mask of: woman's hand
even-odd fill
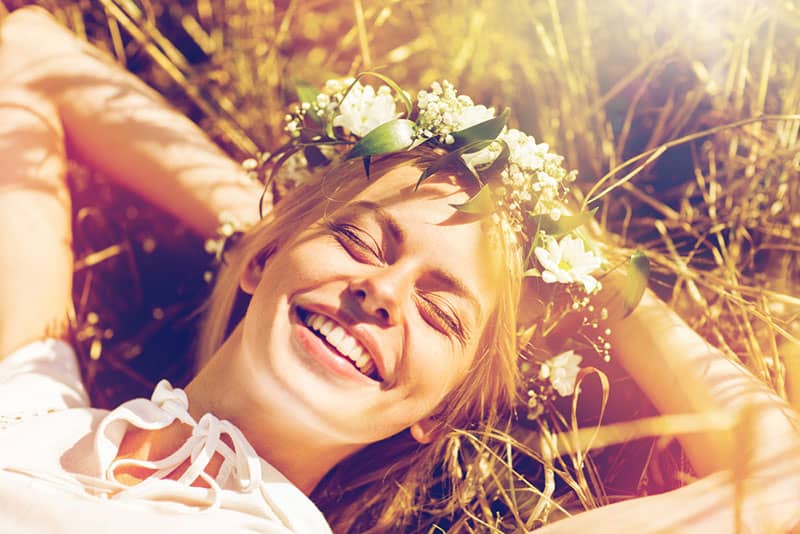
[[[0,32],[0,83],[33,92],[55,104],[64,127],[71,156],[138,193],[179,218],[202,236],[214,236],[222,214],[227,213],[245,226],[258,220],[258,201],[262,187],[247,179],[239,165],[228,157],[193,123],[171,107],[154,91],[134,76],[116,65],[100,51],[79,39],[62,27],[43,8],[27,7],[14,12],[3,20]]]

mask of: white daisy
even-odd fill
[[[542,279],[547,283],[582,283],[587,293],[592,293],[599,288],[599,282],[590,274],[601,266],[601,259],[592,252],[585,250],[583,241],[578,237],[566,236],[559,241],[552,237],[546,235],[545,240],[546,248],[536,247],[534,251],[536,257],[543,268]]]

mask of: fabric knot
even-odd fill
[[[166,412],[182,422],[194,427],[194,421],[188,412],[188,398],[185,392],[181,389],[173,388],[168,381],[162,379],[157,385],[151,397],[151,401],[160,407]]]
[[[229,421],[219,419],[211,413],[205,413],[197,423],[188,412],[188,398],[183,390],[173,388],[166,380],[162,380],[156,387],[151,400],[160,413],[150,413],[148,420],[132,417],[130,411],[125,409],[127,402],[110,414],[103,424],[110,425],[116,420],[124,420],[131,426],[152,430],[163,429],[177,420],[192,427],[191,434],[177,450],[165,458],[154,461],[131,458],[117,459],[111,462],[106,472],[109,479],[116,482],[115,470],[122,466],[138,467],[153,471],[145,480],[116,494],[114,498],[140,498],[160,491],[154,485],[155,481],[167,478],[180,467],[188,463],[184,472],[175,480],[179,483],[191,486],[199,477],[212,489],[213,502],[209,508],[218,508],[221,501],[221,490],[230,482],[238,491],[249,492],[259,489],[262,479],[262,471],[260,458],[241,431]],[[205,472],[216,453],[223,457],[218,472],[214,478]],[[138,398],[130,403],[143,400]]]

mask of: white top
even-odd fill
[[[0,362],[0,532],[81,534],[105,532],[147,534],[151,532],[238,532],[323,534],[332,532],[322,514],[300,490],[257,454],[237,427],[208,413],[197,422],[189,415],[186,394],[180,389],[173,389],[166,380],[159,383],[150,399],[134,399],[111,411],[90,408],[73,349],[63,341],[45,340],[26,345]],[[146,429],[165,428],[177,419],[193,427],[193,433],[175,453],[159,461],[115,460],[125,431],[131,426]],[[115,481],[113,470],[121,464],[144,466],[156,470],[150,477],[133,487]],[[212,479],[203,469],[216,452],[224,459],[218,475]],[[177,481],[163,478],[188,459],[191,465]],[[198,476],[207,482],[210,488],[190,486]],[[225,434],[231,440],[232,448],[219,438]]]

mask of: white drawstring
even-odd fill
[[[221,420],[208,412],[197,423],[188,412],[188,399],[182,390],[173,389],[164,379],[157,386],[152,396],[152,402],[162,410],[163,414],[149,414],[155,421],[140,421],[122,405],[105,419],[98,430],[98,436],[102,436],[105,427],[115,421],[123,419],[133,426],[155,429],[165,428],[177,420],[192,427],[191,435],[178,450],[163,459],[152,461],[129,458],[113,460],[105,471],[106,478],[116,483],[115,469],[124,466],[139,467],[154,471],[146,479],[115,494],[112,498],[119,499],[141,498],[161,491],[153,484],[157,480],[163,479],[188,460],[189,466],[176,482],[189,486],[200,478],[210,486],[214,501],[208,509],[215,509],[220,506],[222,489],[231,478],[237,490],[248,493],[259,488],[262,480],[261,463],[257,454],[240,430],[227,420]],[[215,478],[204,472],[213,457],[217,452],[224,459]],[[223,434],[229,437],[233,447],[228,446],[222,438]]]

